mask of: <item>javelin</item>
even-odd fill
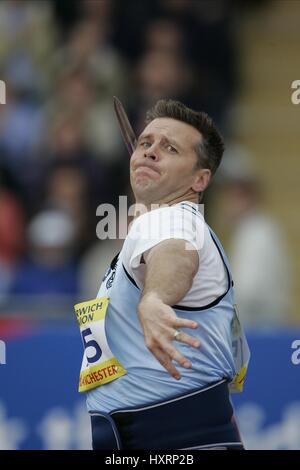
[[[137,145],[137,140],[134,132],[124,108],[120,100],[115,96],[113,98],[115,111],[118,121],[123,139],[130,155],[131,156]]]

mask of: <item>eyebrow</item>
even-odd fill
[[[169,142],[170,144],[175,146],[176,147],[180,150],[182,150],[182,148],[180,144],[175,140],[166,136],[162,136],[162,140]],[[144,134],[142,133],[138,138],[138,144],[142,139],[153,138],[153,134],[149,133],[150,134]]]

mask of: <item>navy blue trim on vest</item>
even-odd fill
[[[182,207],[182,209],[190,213],[195,216],[199,217],[199,219],[201,219],[200,214],[195,212],[191,210],[186,207]]]
[[[130,281],[136,288],[140,290],[134,279],[133,279],[127,271],[123,263],[123,268],[125,272],[126,275]]]
[[[193,311],[205,310],[211,308],[215,306],[226,296],[230,289],[231,285],[233,285],[228,268],[221,251],[214,237],[210,230],[210,234],[215,245],[219,253],[225,267],[226,272],[227,276],[228,285],[227,289],[224,294],[223,294],[216,299],[214,301],[207,305],[199,307],[189,307],[177,305],[171,307],[178,310]]]
[[[204,306],[196,307],[192,307],[176,305],[173,305],[172,308],[182,311],[199,311],[206,310],[210,308],[214,307],[226,296],[229,291],[231,286],[233,286],[233,281],[231,281],[230,274],[228,268],[221,251],[213,236],[211,232],[210,233],[210,234],[215,245],[219,253],[225,267],[226,273],[227,275],[228,285],[227,289],[224,294],[223,294],[216,299],[212,302],[211,303]],[[123,263],[123,268],[127,277],[132,284],[139,290],[140,290],[137,284],[134,279],[130,276]]]
[[[111,260],[110,268],[112,271],[115,267],[118,260],[118,259],[120,252],[113,258],[112,262]]]
[[[199,211],[194,208],[194,207],[184,203],[183,202],[180,206],[182,209],[188,212],[189,212],[194,215],[199,217],[201,220],[201,216]]]
[[[185,203],[180,203],[180,206],[183,208],[189,208],[193,210],[195,214],[199,214],[200,216],[199,210],[194,207],[193,205]]]

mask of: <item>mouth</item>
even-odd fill
[[[139,174],[142,173],[150,174],[154,172],[155,173],[160,174],[160,171],[159,173],[158,169],[151,167],[147,165],[141,165],[135,168],[135,173]]]

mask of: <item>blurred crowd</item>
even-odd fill
[[[96,237],[96,207],[103,202],[117,205],[119,195],[130,194],[128,183],[128,158],[113,111],[112,96],[117,95],[125,105],[136,133],[142,129],[146,112],[160,97],[179,99],[192,108],[204,110],[212,116],[225,136],[231,133],[228,110],[237,90],[238,82],[237,52],[232,17],[237,3],[225,0],[148,0],[79,0],[75,2],[7,0],[0,3],[0,78],[6,82],[6,105],[1,105],[0,122],[0,301],[4,309],[63,311],[71,301],[94,297],[109,257],[119,251],[119,242],[98,241]]]

